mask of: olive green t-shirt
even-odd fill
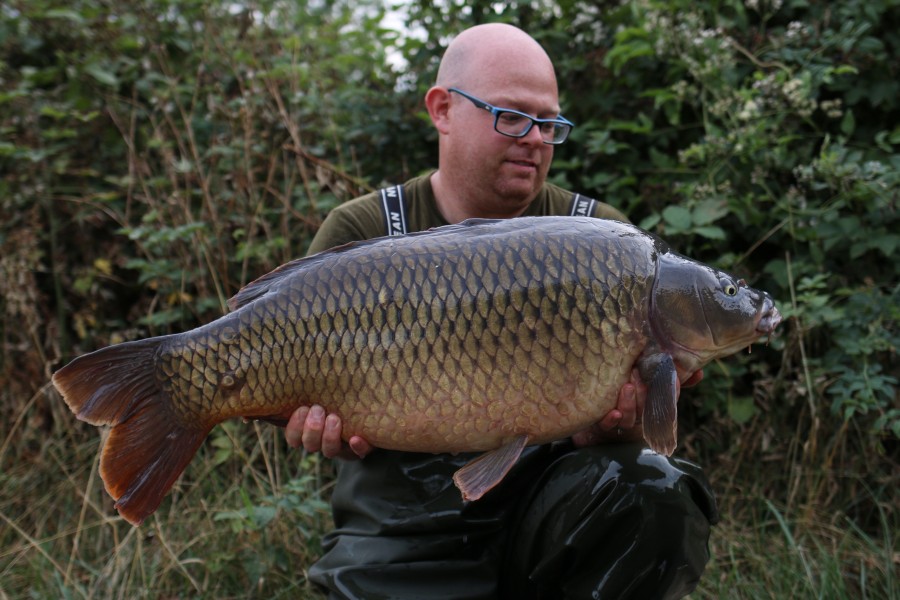
[[[337,207],[330,212],[312,241],[308,254],[316,253],[342,244],[384,236],[388,234],[381,194],[377,191],[354,199]],[[430,180],[432,172],[409,180],[403,185],[404,209],[406,215],[407,231],[414,232],[449,224],[438,210]],[[546,182],[535,199],[521,216],[541,216],[568,215],[572,205],[573,193]],[[590,216],[627,222],[627,218],[618,210],[604,203],[594,202]]]

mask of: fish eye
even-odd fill
[[[735,296],[737,293],[737,286],[733,282],[725,281],[723,287],[724,293],[728,296]]]

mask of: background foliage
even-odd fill
[[[217,317],[241,284],[302,253],[327,210],[363,191],[416,174],[435,164],[435,138],[420,103],[448,39],[465,26],[486,21],[509,21],[533,33],[556,61],[565,113],[578,127],[558,153],[552,175],[557,182],[611,203],[688,255],[733,271],[772,293],[789,319],[771,345],[708,367],[705,382],[682,397],[682,455],[704,464],[720,496],[724,517],[712,540],[713,561],[696,597],[897,597],[900,522],[894,493],[900,484],[898,373],[898,179],[900,175],[900,13],[897,0],[722,0],[703,3],[675,0],[485,2],[456,0],[404,2],[393,14],[400,31],[385,27],[383,3],[351,1],[196,2],[189,0],[14,0],[0,6],[0,566],[0,597],[118,597],[182,595],[263,597],[313,595],[304,576],[326,527],[329,468],[312,457],[289,456],[276,429],[235,423],[218,429],[153,522],[136,531],[117,520],[96,476],[97,430],[74,421],[47,383],[53,370],[75,355],[118,341],[183,330]]]

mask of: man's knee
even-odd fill
[[[693,589],[708,559],[707,545],[710,527],[718,518],[713,495],[700,468],[686,461],[670,459],[634,445],[607,445],[568,451],[550,464],[527,498],[514,528],[507,567],[508,581],[515,582],[509,591],[515,594],[530,593],[530,597],[542,597],[549,594],[564,597],[679,597]]]

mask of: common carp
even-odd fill
[[[408,235],[354,243],[285,264],[244,287],[229,302],[231,313],[191,331],[114,345],[77,358],[54,374],[52,381],[77,417],[94,425],[112,425],[100,459],[100,474],[121,515],[136,526],[156,509],[215,424],[234,417],[268,420],[283,425],[296,407],[318,403],[342,418],[344,439],[359,435],[378,448],[422,452],[487,451],[453,477],[465,499],[475,500],[500,481],[527,445],[562,439],[595,423],[616,406],[618,391],[636,367],[649,389],[643,415],[643,436],[652,449],[669,456],[675,449],[678,382],[713,359],[734,353],[773,331],[782,318],[770,297],[723,272],[672,252],[664,242],[630,224],[589,218],[537,217],[495,221],[475,220]]]

